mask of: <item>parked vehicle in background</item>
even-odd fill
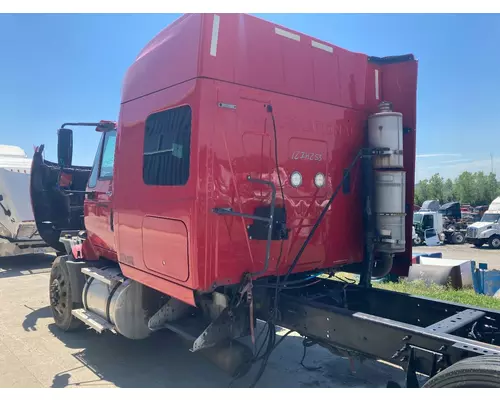
[[[490,205],[487,210],[483,215],[480,222],[473,223],[468,227],[466,235],[466,241],[477,247],[480,247],[487,243],[492,249],[500,249],[500,225],[499,221],[500,217],[500,197],[497,197]]]
[[[441,242],[455,244],[463,244],[465,241],[465,234],[462,230],[456,229],[449,229],[445,228],[443,215],[439,212],[433,211],[422,210],[413,214],[413,225],[418,238],[413,240],[413,244],[416,246],[425,243],[426,231],[431,230],[435,230],[436,233]]]
[[[459,230],[465,232],[469,224],[475,222],[473,219],[473,214],[470,212],[462,212],[459,202],[450,202],[442,205],[439,209],[439,213],[443,215],[443,223],[444,229],[452,231]]]
[[[421,209],[414,213],[413,221],[413,225],[415,229],[415,234],[413,238],[413,243],[416,247],[426,242],[426,231],[434,230],[441,242],[455,244],[463,244],[465,241],[465,236],[467,224],[462,218],[460,203],[456,202],[447,203],[441,206],[437,200],[426,200],[423,204]]]
[[[474,208],[469,204],[462,204],[460,208],[462,212],[473,212]]]
[[[488,205],[482,205],[480,206],[476,206],[474,209],[475,218],[477,218],[477,220],[473,222],[479,222],[484,214],[487,210],[488,209]]]
[[[440,206],[439,201],[437,200],[427,200],[425,201],[424,201],[419,211],[421,210],[434,211],[438,211]]]
[[[43,253],[53,251],[40,237],[35,223],[30,200],[30,180],[31,160],[21,148],[14,146],[0,145],[0,256],[12,256],[24,254]]]

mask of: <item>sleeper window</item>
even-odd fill
[[[190,106],[186,105],[156,113],[149,116],[146,121],[144,142],[143,169],[143,180],[148,185],[178,186],[185,185],[189,177],[191,125],[192,113]]]

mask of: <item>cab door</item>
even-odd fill
[[[116,254],[114,236],[114,224],[112,182],[113,178],[116,138],[116,130],[103,133],[97,154],[95,158],[93,167],[87,189],[88,194],[85,203],[85,224],[89,239],[99,253],[108,258],[116,259]]]

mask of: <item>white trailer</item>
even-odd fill
[[[0,145],[0,257],[39,253],[53,252],[54,250],[43,241],[38,233],[31,206],[30,189],[31,160],[21,148],[14,146]]]

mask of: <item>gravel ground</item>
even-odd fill
[[[429,246],[421,246],[413,248],[413,252],[417,253],[434,252],[441,252],[444,258],[464,260],[473,260],[477,262],[488,263],[488,269],[493,269],[500,270],[500,249],[495,250],[490,248],[486,245],[480,248],[476,248],[469,244],[463,244],[461,245],[447,245],[431,247]]]

